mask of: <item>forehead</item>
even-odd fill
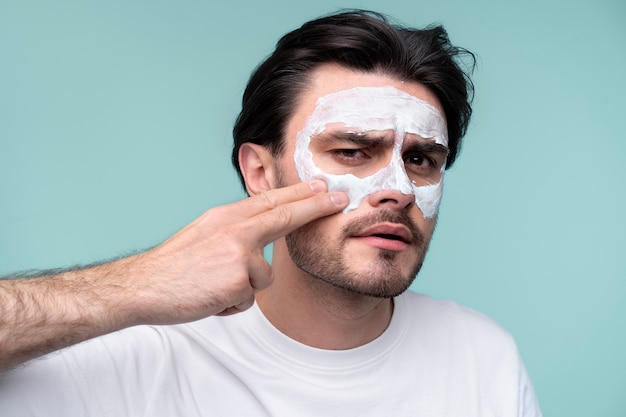
[[[335,64],[328,64],[320,67],[311,74],[307,87],[300,95],[287,127],[287,136],[292,144],[299,131],[303,129],[309,117],[315,112],[319,102],[325,102],[332,107],[324,118],[328,123],[345,121],[345,116],[350,109],[354,112],[358,111],[362,118],[353,114],[353,120],[371,121],[383,107],[389,114],[393,113],[396,120],[402,115],[402,119],[411,119],[407,112],[410,111],[410,106],[415,106],[416,99],[422,103],[430,106],[428,112],[436,111],[443,126],[442,130],[446,132],[445,117],[441,104],[435,95],[427,88],[421,84],[414,82],[406,82],[383,73],[354,71]],[[371,104],[374,99],[381,104],[367,111],[362,105],[366,103]],[[364,94],[352,94],[358,91]],[[347,92],[352,89],[352,93]]]
[[[433,138],[439,143],[447,145],[447,135],[445,122],[438,109],[429,103],[395,87],[377,87],[357,87],[328,94],[318,99],[312,114],[308,117],[302,133],[309,135],[320,133],[332,124],[341,124],[346,130],[354,129],[358,131],[380,131],[393,130],[403,135],[408,134],[414,134],[424,138]]]

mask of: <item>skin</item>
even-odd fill
[[[338,287],[299,268],[290,255],[285,237],[281,237],[274,244],[272,267],[273,284],[256,295],[257,303],[268,319],[281,331],[292,338],[310,346],[326,349],[349,349],[368,343],[380,335],[388,326],[393,310],[392,299],[366,295]],[[295,137],[304,125],[306,118],[313,112],[317,99],[327,94],[359,86],[393,86],[429,103],[444,113],[436,96],[421,84],[399,80],[385,74],[356,72],[337,65],[323,65],[312,74],[309,88],[303,93],[287,127],[285,151],[276,162],[265,148],[251,144],[244,145],[240,153],[240,162],[249,194],[253,195],[281,185],[297,184],[299,180],[293,160]],[[394,190],[380,190],[367,197],[357,209],[345,214],[340,213],[317,220],[305,226],[314,230],[318,238],[332,249],[338,244],[340,231],[349,222],[374,216],[382,210],[408,216],[424,238],[425,246],[430,241],[436,222],[436,216],[427,220],[416,205],[413,194],[407,195]],[[413,272],[416,264],[421,263],[427,247],[418,248],[415,241],[403,245],[373,236],[353,236],[342,246],[340,255],[355,278],[367,273],[380,264],[381,251],[394,251],[393,267],[408,278]],[[373,226],[399,226],[386,221],[382,221]],[[376,279],[386,280],[385,271],[380,269]],[[391,153],[392,144],[386,148],[381,148],[378,152]]]
[[[227,315],[245,310],[253,304],[255,293],[272,283],[272,270],[263,257],[263,248],[270,242],[313,220],[339,211],[348,204],[344,193],[327,193],[324,182],[316,181],[258,193],[243,201],[211,209],[160,245],[141,254],[91,268],[34,278],[0,281],[0,371],[9,369],[28,360],[91,338],[132,326],[143,324],[171,324],[191,321],[212,315]]]
[[[287,127],[286,150],[276,161],[265,148],[252,144],[242,146],[239,157],[250,198],[231,204],[211,209],[160,245],[143,253],[116,261],[84,269],[26,279],[0,280],[0,371],[9,369],[32,358],[114,331],[141,324],[161,325],[188,322],[212,315],[234,314],[249,308],[255,299],[266,316],[276,327],[294,339],[314,347],[329,349],[347,349],[362,345],[378,337],[389,324],[393,308],[392,299],[375,297],[344,289],[311,275],[298,267],[290,256],[284,236],[305,225],[325,240],[331,250],[336,246],[339,230],[348,222],[384,211],[405,214],[414,223],[427,244],[435,226],[436,218],[425,219],[415,204],[414,196],[392,191],[379,191],[371,195],[356,209],[347,214],[340,213],[348,204],[344,193],[328,193],[322,181],[303,183],[298,179],[293,160],[294,139],[319,96],[356,86],[395,86],[442,109],[432,92],[419,84],[406,82],[381,74],[356,73],[337,66],[327,65],[312,73],[310,88],[304,92]],[[349,269],[357,274],[375,265],[382,250],[395,252],[392,266],[408,277],[426,250],[418,250],[414,242],[402,244],[373,236],[349,237],[341,254]],[[272,267],[263,259],[263,247],[275,241]]]

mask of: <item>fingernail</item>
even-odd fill
[[[310,187],[313,192],[317,193],[325,191],[325,183],[321,181],[317,180],[315,180],[309,183],[309,185]]]
[[[338,206],[342,206],[346,204],[348,202],[348,198],[346,194],[342,192],[333,192],[335,193],[330,193],[330,197],[332,202],[336,205]]]

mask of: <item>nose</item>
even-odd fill
[[[372,207],[381,208],[387,208],[393,210],[400,211],[409,209],[415,202],[415,197],[413,193],[409,194],[404,194],[397,190],[380,190],[368,195],[369,203]]]

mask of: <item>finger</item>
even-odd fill
[[[316,219],[336,213],[346,207],[348,203],[348,199],[346,194],[339,192],[331,193],[320,193],[304,200],[297,201],[281,205],[269,211],[260,214],[244,223],[249,227],[249,234],[250,238],[265,245]]]
[[[253,295],[237,305],[229,307],[225,309],[221,312],[216,314],[216,316],[227,316],[239,313],[244,311],[248,309],[254,305],[255,299]]]
[[[326,184],[320,180],[314,180],[314,181],[298,183],[290,186],[272,189],[233,204],[231,209],[247,217],[252,217],[275,208],[282,205],[309,198],[317,194],[327,190]]]
[[[271,267],[265,259],[262,253],[260,253],[256,256],[252,256],[249,262],[248,269],[250,285],[254,290],[256,292],[266,288],[272,283],[272,272]]]
[[[216,314],[218,316],[226,316],[235,314],[247,310],[253,305],[255,300],[254,293],[268,287],[272,281],[270,265],[265,260],[261,253],[259,256],[255,256],[250,262],[249,269],[249,278],[251,289],[250,294],[237,304],[226,308],[222,311]]]
[[[215,218],[221,218],[228,223],[239,220],[250,218],[262,213],[273,209],[280,205],[308,198],[318,193],[326,192],[327,188],[325,182],[321,180],[315,180],[308,182],[304,182],[285,187],[268,190],[262,193],[237,202],[222,206],[212,208],[181,229],[179,233],[185,232],[186,230],[195,228],[197,225]]]

